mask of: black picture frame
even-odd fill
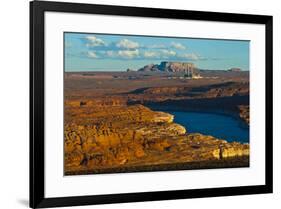
[[[240,14],[209,12],[164,9],[133,7],[72,3],[34,1],[30,3],[30,208],[36,208],[85,205],[96,204],[134,202],[144,201],[167,200],[189,198],[196,198],[220,196],[226,196],[269,193],[273,193],[273,90],[273,58],[273,23],[273,17],[261,15]],[[46,198],[44,191],[45,186],[44,183],[44,115],[44,50],[44,11],[96,14],[127,16],[150,17],[179,19],[230,22],[260,24],[265,24],[266,50],[265,56],[266,64],[266,128],[266,135],[264,136],[266,140],[266,145],[265,149],[266,153],[265,185],[263,185],[201,189],[151,192],[84,196]]]

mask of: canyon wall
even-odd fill
[[[67,106],[65,114],[66,114],[64,135],[65,141],[65,172],[70,174],[80,172],[97,172],[101,169],[111,168],[119,168],[123,166],[129,167],[131,166],[136,167],[145,165],[149,166],[171,164],[206,161],[211,160],[220,160],[233,157],[249,155],[249,144],[231,143],[209,136],[205,136],[201,134],[188,134],[188,131],[182,126],[173,122],[173,115],[167,113],[154,111],[141,105],[119,106],[104,105],[100,107]]]

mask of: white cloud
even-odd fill
[[[106,51],[105,54],[109,57],[115,57],[117,55],[113,52],[115,51],[110,50],[108,51]]]
[[[177,53],[175,51],[171,50],[168,50],[165,49],[161,50],[161,55],[165,58],[173,57],[176,56]]]
[[[184,54],[180,54],[179,56],[180,58],[184,58],[190,60],[199,60],[201,57],[194,53],[186,53]]]
[[[90,58],[98,58],[98,57],[96,53],[97,52],[92,51],[88,51],[87,53],[87,57]]]
[[[139,43],[126,39],[124,39],[120,40],[120,41],[116,43],[116,45],[118,48],[129,49],[134,49],[139,48]]]
[[[171,45],[173,48],[181,50],[185,50],[187,48],[185,46],[180,43],[174,42],[172,42]]]
[[[85,38],[87,42],[86,45],[88,47],[93,47],[102,46],[106,46],[106,44],[102,39],[98,38],[95,36],[86,36]]]
[[[119,57],[124,58],[131,59],[137,57],[139,54],[139,50],[137,49],[133,50],[119,50],[117,53]]]
[[[163,44],[155,44],[153,45],[147,46],[147,48],[154,49],[165,49],[168,47]]]
[[[86,57],[93,59],[102,59],[106,58],[119,59],[161,59],[167,59],[187,61],[194,61],[206,59],[201,56],[195,53],[178,53],[172,50],[162,49],[164,50],[143,51],[138,50],[140,49],[134,49],[132,50],[117,50],[119,51],[111,50],[104,50],[100,51],[94,50],[85,52]]]
[[[145,51],[143,55],[145,58],[155,58],[159,56],[159,53],[155,51]]]

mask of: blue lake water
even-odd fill
[[[180,124],[186,128],[188,133],[201,133],[205,135],[211,135],[217,138],[226,140],[229,142],[236,141],[245,143],[249,141],[249,126],[241,119],[222,114],[211,113],[193,112],[171,111],[164,111],[174,115],[174,122]]]

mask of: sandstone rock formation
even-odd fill
[[[231,68],[227,71],[234,72],[241,72],[241,68]]]
[[[128,172],[130,166],[136,167],[145,165],[150,166],[201,161],[218,160],[239,156],[249,156],[249,144],[227,143],[226,141],[217,139],[211,136],[206,136],[199,134],[188,134],[184,127],[173,122],[173,115],[166,113],[153,111],[148,108],[141,105],[99,106],[84,106],[79,105],[69,106],[72,102],[67,101],[65,111],[65,130],[64,135],[65,143],[65,170],[66,174],[74,174],[78,172],[93,173],[97,172],[101,169],[112,168],[119,168],[126,165]]]
[[[199,71],[196,69],[194,64],[193,63],[183,62],[162,62],[159,64],[151,64],[147,65],[142,68],[141,67],[138,71],[144,72],[157,71],[165,72],[180,73],[184,73],[190,76],[191,77],[197,75],[199,75]]]
[[[173,79],[169,78],[171,73],[107,72],[81,73],[66,73],[65,79],[64,138],[65,151],[64,155],[65,165],[65,174],[75,174],[153,170],[181,169],[249,166],[249,144],[231,143],[209,136],[189,132],[187,128],[175,123],[173,115],[162,112],[156,112],[147,107],[155,105],[171,108],[182,108],[182,111],[188,110],[209,111],[224,110],[232,112],[235,116],[239,116],[249,122],[249,87],[248,76],[244,76],[243,72],[224,72],[224,76],[217,72],[218,78],[213,78],[213,72],[200,80],[188,79],[180,79],[182,73],[173,73]],[[146,68],[159,71],[158,66],[151,65]],[[181,65],[173,65],[171,69],[181,68]]]
[[[147,65],[146,65],[138,70],[138,71],[143,72],[152,72],[159,71],[158,65],[153,64],[149,64]]]
[[[160,71],[173,72],[195,73],[195,65],[193,63],[179,62],[161,62],[159,66],[158,67]]]
[[[249,107],[249,105],[240,105],[239,108],[240,113],[239,114],[242,119],[248,124],[250,123]]]
[[[157,87],[144,88],[133,91],[128,94],[128,103],[133,104],[140,103],[149,106],[156,106],[161,109],[165,109],[165,107],[168,107],[184,111],[200,111],[221,112],[239,117],[240,113],[239,106],[249,106],[249,82],[225,82],[225,83],[202,86],[197,87],[183,86]]]

